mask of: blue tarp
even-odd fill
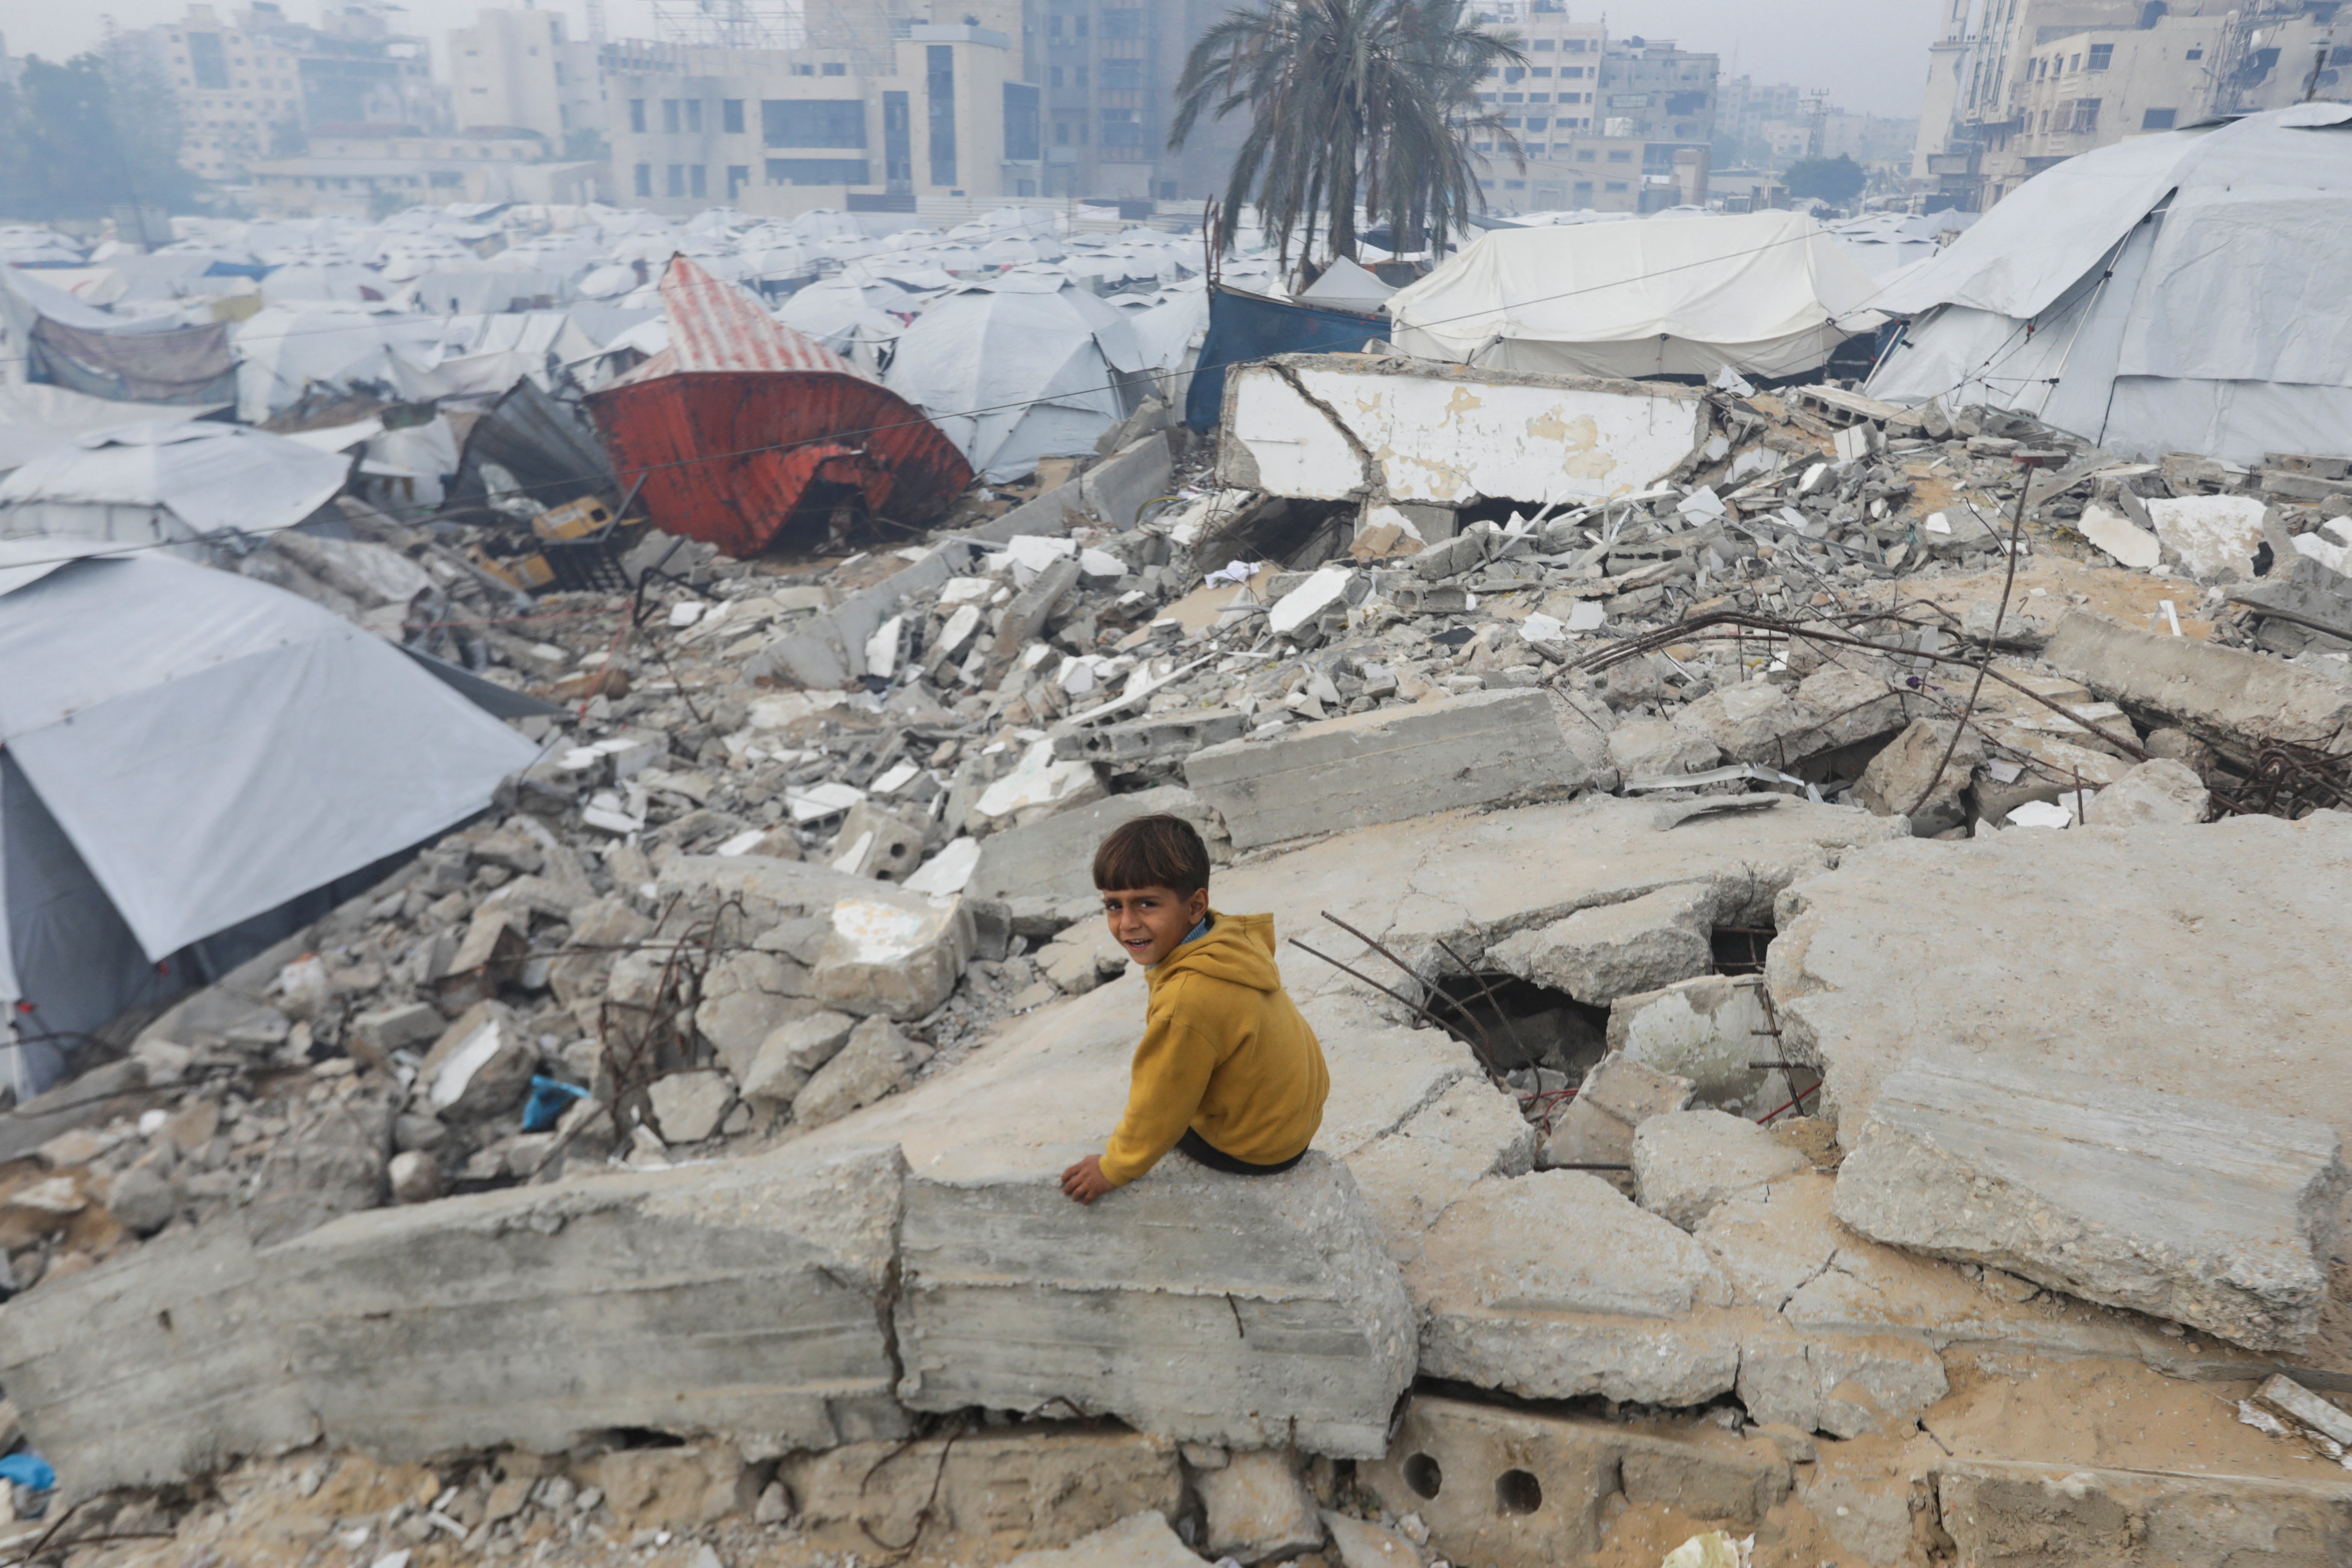
[[[1198,433],[1214,427],[1221,416],[1226,367],[1284,353],[1360,351],[1368,342],[1387,338],[1387,319],[1312,308],[1213,284],[1210,289],[1210,322],[1192,380],[1185,412],[1185,424]]]

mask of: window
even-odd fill
[[[862,159],[834,160],[823,159],[767,159],[764,165],[766,184],[771,186],[790,185],[845,185],[868,184],[868,163]]]
[[[1531,68],[1529,74],[1535,77],[1545,78],[1550,77],[1553,73],[1553,68],[1547,66],[1538,66]]]
[[[1103,110],[1101,113],[1100,143],[1108,147],[1140,147],[1143,143],[1143,127],[1137,121],[1135,111],[1130,110]]]
[[[700,100],[685,100],[686,131],[692,133],[698,133],[702,131],[703,103]]]
[[[698,163],[689,167],[689,195],[698,197],[703,197],[708,195],[707,166]]]
[[[1068,144],[1070,140],[1070,127],[1066,121],[1057,121],[1055,128],[1056,144],[1065,145]]]
[[[1047,34],[1050,37],[1059,38],[1063,32],[1063,17],[1057,14],[1048,17]]]
[[[1139,9],[1105,9],[1100,14],[1103,24],[1102,37],[1117,39],[1139,39],[1145,37],[1145,13]]]
[[[1082,15],[1074,18],[1074,26],[1075,36],[1079,38],[1087,38],[1089,35],[1089,18]]]
[[[814,77],[816,73],[816,67],[811,63],[796,63],[792,66],[792,75],[806,77]]]
[[[846,65],[843,62],[824,62],[821,67],[821,74],[829,77],[842,77],[846,75]]]
[[[685,195],[684,165],[673,164],[667,167],[666,181],[666,195],[675,197]]]
[[[926,89],[928,110],[928,147],[930,182],[935,185],[952,186],[957,183],[958,165],[955,119],[954,55],[951,46],[929,45],[926,47]]]
[[[1102,86],[1108,90],[1139,91],[1144,89],[1143,60],[1107,60],[1103,62]]]
[[[2093,71],[2105,71],[2110,68],[2115,46],[2107,44],[2091,46],[2088,54],[2088,68]]]
[[[1505,103],[1517,103],[1525,101],[1525,95],[1520,93],[1507,92],[1501,95],[1501,100]]]
[[[1578,149],[1575,155],[1578,162],[1582,163],[1591,163],[1596,161],[1597,154],[1594,149]]]
[[[1531,103],[1547,103],[1550,101],[1550,94],[1538,92],[1528,94],[1528,101]]]
[[[649,197],[653,195],[651,165],[638,163],[634,168],[634,189],[636,195]]]
[[[866,147],[865,103],[857,100],[762,100],[762,142],[765,146],[802,148]]]
[[[1532,49],[1537,52],[1549,52],[1554,50],[1557,46],[1556,40],[1549,39],[1540,39],[1533,41]]]
[[[663,128],[665,132],[675,133],[680,131],[680,101],[672,98],[661,100]]]
[[[2149,109],[2144,111],[2141,130],[2146,131],[2168,131],[2175,128],[2177,110],[2168,109]]]
[[[2079,71],[2082,65],[2082,57],[2079,53],[2071,57],[2069,65],[2066,68],[2070,71]]]
[[[1549,120],[1545,118],[1529,118],[1526,122],[1527,129],[1538,132],[1546,130],[1549,124]]]
[[[730,203],[735,199],[739,192],[751,183],[751,171],[749,165],[728,165],[727,170],[727,195]]]
[[[2201,59],[2204,52],[2201,47],[2190,47],[2185,51],[2185,58],[2192,61]]]
[[[744,100],[723,100],[721,103],[721,118],[722,132],[729,134],[740,134],[745,132]],[[748,182],[748,167],[745,172]]]
[[[1040,92],[1034,85],[1008,82],[1002,84],[1004,134],[1004,159],[1016,162],[1034,161],[1042,156]]]
[[[1632,163],[1632,153],[1630,150],[1619,149],[1608,151],[1607,161],[1612,163]]]
[[[899,90],[883,93],[883,124],[885,146],[885,180],[892,192],[911,192],[913,177],[910,97],[908,91]]]
[[[1055,88],[1059,88],[1065,85],[1064,79],[1064,68],[1057,65],[1049,68],[1049,85]]]
[[[1585,74],[1585,68],[1580,67],[1561,67],[1559,74],[1563,77],[1572,79],[1581,79]]]
[[[1519,118],[1508,118],[1501,121],[1501,124],[1504,128],[1516,131],[1522,128],[1523,122]]]
[[[1611,193],[1624,193],[1629,189],[1628,183],[1621,181],[1604,182],[1604,189]]]
[[[1089,85],[1089,68],[1082,64],[1074,68],[1074,85],[1081,89]]]
[[[1516,84],[1523,80],[1527,74],[1525,69],[1518,68],[1505,68],[1503,79],[1507,84]]]

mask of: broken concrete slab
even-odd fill
[[[1387,1236],[1391,1252],[1402,1264],[1418,1253],[1423,1235],[1448,1205],[1484,1178],[1523,1176],[1531,1167],[1538,1133],[1520,1113],[1514,1100],[1481,1077],[1465,1075],[1389,1136],[1379,1139],[1349,1160],[1350,1168]]]
[[[1123,531],[1134,528],[1142,510],[1151,502],[1170,495],[1172,458],[1167,437],[1154,431],[1136,439],[1114,455],[1090,467],[1078,479],[1080,501],[1111,528]]]
[[[1883,1081],[1839,1176],[1834,1210],[1842,1222],[1874,1240],[1993,1267],[2082,1297],[2181,1321],[2252,1349],[2298,1349],[2317,1331],[2340,1204],[2351,1184],[2334,1129],[2308,1119],[2239,1110],[2101,1078],[1978,1060],[1946,1062],[1916,1056]]]
[[[2203,495],[2147,500],[2145,507],[2158,539],[2194,577],[2209,581],[2226,569],[2243,576],[2250,574],[2254,555],[2263,542],[2265,502],[2252,496]]]
[[[1609,1525],[1627,1505],[1659,1504],[1694,1521],[1751,1529],[1790,1493],[1790,1467],[1765,1438],[1737,1438],[1720,1429],[1695,1425],[1672,1436],[1593,1418],[1538,1414],[1423,1394],[1410,1403],[1386,1458],[1358,1473],[1391,1515],[1419,1514],[1428,1528],[1430,1548],[1453,1562],[1507,1568],[1552,1568],[1594,1561],[1608,1542]]]
[[[1087,1414],[1112,1414],[1141,1430],[1237,1447],[1297,1447],[1335,1457],[1368,1458],[1381,1451],[1389,1409],[1413,1373],[1412,1309],[1370,1212],[1345,1167],[1317,1152],[1280,1177],[1241,1178],[1211,1172],[1177,1154],[1089,1207],[1071,1204],[1036,1163],[974,1150],[926,1165],[909,1186],[902,1229],[900,1293],[895,1313],[902,1367],[899,1397],[910,1409],[1030,1408],[1066,1402]],[[1204,1211],[1220,1215],[1214,1228],[1197,1224]]]
[[[1774,1022],[1761,976],[1709,974],[1678,982],[1654,991],[1619,996],[1611,1005],[1606,1039],[1610,1053],[1691,1082],[1696,1103],[1755,1118],[1768,1115],[1792,1098],[1783,1070],[1750,1067],[1753,1061],[1772,1059]]]
[[[1942,1360],[1936,1351],[1914,1338],[1894,1334],[1804,1335],[1795,1331],[1754,1331],[1744,1342],[1737,1391],[1751,1419],[1759,1424],[1786,1423],[1803,1432],[1823,1432],[1842,1439],[1913,1429],[1920,1413],[1945,1396],[1949,1387]]]
[[[1520,978],[1564,991],[1580,1002],[1598,1005],[1709,972],[1713,965],[1711,937],[1718,900],[1715,889],[1704,883],[1664,888],[1622,902],[1580,910],[1556,922],[1521,931],[1489,948],[1488,962]]]
[[[799,1528],[814,1543],[854,1552],[869,1548],[875,1539],[911,1541],[919,1527],[928,1541],[947,1534],[971,1544],[1017,1543],[1034,1548],[1061,1548],[1139,1516],[1161,1521],[1181,1508],[1185,1488],[1175,1444],[1165,1437],[1048,1422],[1017,1428],[992,1428],[906,1443],[858,1443],[785,1459],[776,1472],[799,1507]]]
[[[1230,1558],[1245,1564],[1316,1549],[1324,1542],[1324,1528],[1315,1499],[1300,1473],[1297,1453],[1284,1450],[1253,1450],[1232,1454],[1225,1465],[1199,1472],[1194,1479],[1205,1517],[1204,1550],[1219,1558]]]
[[[1236,709],[1188,710],[1057,733],[1053,737],[1055,755],[1068,760],[1084,760],[1116,772],[1133,771],[1154,763],[1177,763],[1203,747],[1242,738],[1249,727],[1250,719]]]
[[[2050,665],[2149,722],[2182,728],[2245,767],[2263,742],[2284,742],[2337,755],[2352,752],[2352,686],[2266,655],[2124,626],[2075,609],[2062,619],[2043,656]]]
[[[2352,1076],[2340,1071],[2341,1022],[2307,1000],[2332,993],[2347,912],[2332,889],[2352,885],[2352,817],[2323,811],[2296,823],[2247,816],[2196,826],[2007,834],[1966,844],[1896,843],[1846,854],[1838,868],[1784,893],[1766,966],[1790,1058],[1822,1065],[1828,1118],[1858,1134],[1884,1078],[1916,1050],[1960,1044],[1988,1064],[2098,1075],[2126,1061],[2137,1087],[2269,1114],[2289,1105],[2352,1138]]]
[[[840,1048],[811,1074],[805,1085],[793,1100],[794,1121],[811,1129],[835,1121],[907,1086],[915,1071],[934,1054],[929,1044],[903,1034],[887,1018],[870,1017],[849,1033]]]
[[[1366,712],[1285,729],[1269,739],[1231,742],[1196,752],[1184,763],[1187,785],[1220,813],[1237,850],[1460,808],[1568,794],[1586,783],[1588,772],[1565,744],[1549,699],[1539,690],[1475,692],[1444,702]]]
[[[1641,779],[1677,776],[1704,771],[1717,765],[1723,753],[1708,737],[1664,719],[1633,719],[1620,723],[1607,735],[1608,756],[1625,779]]]
[[[1695,1093],[1691,1081],[1613,1055],[1605,1058],[1588,1073],[1574,1100],[1559,1116],[1538,1155],[1538,1163],[1549,1169],[1593,1164],[1630,1166],[1634,1132],[1648,1118],[1688,1109]]]
[[[1871,760],[1852,792],[1854,802],[1876,816],[1908,818],[1915,837],[1928,837],[1966,823],[1968,816],[1961,796],[1983,752],[1983,741],[1972,731],[1961,731],[1955,740],[1955,722],[1914,719],[1895,740]]]
[[[948,998],[973,953],[977,938],[971,913],[960,899],[909,904],[910,894],[894,898],[852,894],[833,904],[829,932],[810,980],[816,998],[840,1010],[908,1021],[926,1016]]]
[[[2115,783],[2099,791],[2084,811],[2084,822],[2093,826],[2122,827],[2147,825],[2192,825],[2203,822],[2212,811],[2212,802],[2203,780],[2185,763],[2159,756],[2135,767]]]
[[[1696,1242],[1664,1221],[1641,1210],[1596,1176],[1581,1173],[1554,1172],[1482,1183],[1447,1209],[1425,1237],[1422,1254],[1407,1269],[1407,1285],[1424,1310],[1421,1365],[1425,1374],[1535,1398],[1604,1397],[1668,1405],[1699,1405],[1734,1386],[1740,1358],[1738,1328],[1698,1310],[1729,1302],[1729,1285]]]
[[[1063,1549],[1025,1552],[1012,1560],[1006,1568],[1198,1568],[1201,1559],[1186,1547],[1160,1512],[1142,1512],[1087,1536]]]
[[[1201,831],[1214,861],[1227,849],[1222,820],[1203,798],[1181,787],[1165,785],[1117,795],[1069,808],[1037,822],[992,833],[981,841],[979,858],[964,889],[965,897],[981,900],[1040,899],[1056,902],[1092,898],[1096,892],[1090,873],[1094,850],[1110,831],[1133,817],[1161,813],[1181,816]]]
[[[790,1104],[814,1075],[837,1055],[860,1022],[850,1015],[824,1011],[783,1023],[765,1039],[740,1085],[744,1098],[755,1104]]]
[[[1972,1458],[1946,1459],[1935,1471],[1938,1520],[1966,1563],[2047,1563],[2097,1562],[2118,1568],[2229,1568],[2255,1560],[2280,1568],[2327,1568],[2343,1561],[2352,1538],[2352,1487],[2339,1481],[2304,1481],[2239,1476],[2120,1470]]]
[[[1713,1209],[1733,1194],[1812,1167],[1802,1153],[1752,1121],[1712,1110],[1689,1110],[1652,1116],[1634,1130],[1631,1155],[1638,1200],[1643,1207],[1686,1231],[1696,1230]]]
[[[755,1456],[901,1436],[906,1417],[889,1395],[893,1367],[879,1313],[891,1268],[902,1159],[894,1146],[793,1149],[755,1159],[525,1187],[349,1215],[266,1251],[215,1235],[190,1246],[155,1245],[16,1300],[0,1316],[0,1366],[30,1434],[79,1492],[186,1479],[242,1454],[326,1438],[396,1459],[508,1445],[551,1454],[622,1426],[719,1437]]]

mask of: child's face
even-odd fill
[[[1160,962],[1181,942],[1208,910],[1209,897],[1205,888],[1186,896],[1161,886],[1135,889],[1101,891],[1109,931],[1135,963],[1148,967]]]

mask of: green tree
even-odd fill
[[[1865,172],[1851,156],[1843,154],[1834,160],[1822,159],[1802,160],[1791,164],[1781,178],[1792,198],[1811,198],[1840,206],[1850,202],[1861,194],[1866,183]]]
[[[27,58],[16,89],[0,97],[0,216],[27,219],[103,216],[117,203],[142,203],[185,210],[192,199],[194,181],[176,162],[178,129],[170,94],[145,79],[152,75],[129,59],[113,61],[91,52],[60,64]]]
[[[1179,107],[1169,144],[1180,149],[1202,121],[1246,110],[1251,123],[1233,163],[1223,204],[1229,226],[1253,203],[1286,267],[1295,244],[1307,265],[1318,231],[1329,257],[1356,256],[1358,208],[1390,225],[1398,237],[1426,233],[1433,248],[1468,227],[1471,212],[1484,205],[1470,133],[1493,134],[1504,155],[1525,167],[1519,142],[1479,100],[1478,85],[1492,66],[1525,63],[1510,38],[1483,31],[1467,17],[1465,0],[1256,0],[1253,8],[1233,10],[1194,44],[1178,86]]]

